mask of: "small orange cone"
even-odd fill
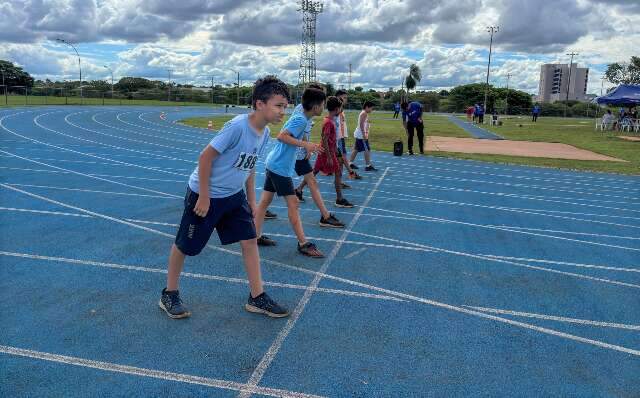
[[[208,128],[210,130],[214,129],[213,128],[213,124],[212,121],[208,121],[207,129]]]

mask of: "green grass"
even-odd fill
[[[620,139],[610,132],[606,134],[594,131],[594,119],[574,118],[539,118],[536,124],[531,123],[528,117],[512,117],[504,120],[504,126],[484,127],[510,140],[550,142],[564,143],[605,155],[625,160],[628,162],[594,161],[586,161],[546,158],[523,157],[499,155],[473,154],[450,152],[427,151],[427,154],[433,156],[475,160],[499,163],[547,167],[576,170],[640,175],[640,142],[632,142]],[[401,139],[406,143],[404,131],[400,120],[390,120],[392,113],[386,112],[374,112],[370,117],[371,126],[370,139],[373,149],[387,151],[392,151],[394,141]],[[448,120],[446,116],[427,115],[425,119],[425,135],[470,138],[468,133]],[[209,120],[213,121],[216,131],[225,122],[234,116],[230,115],[205,118],[183,119],[182,123],[193,126],[206,128]],[[356,123],[358,112],[349,112],[347,117],[351,137]],[[319,140],[321,129],[321,118],[317,118],[311,135]],[[272,136],[276,135],[282,127],[282,123],[271,126]]]
[[[7,105],[5,102],[5,97],[0,94],[0,108],[9,106],[54,105],[81,105],[80,97],[74,97],[38,96],[29,96],[11,95],[7,96]],[[104,98],[104,104],[102,98],[83,98],[82,105],[99,105],[146,106],[198,106],[221,107],[224,105],[213,105],[209,103],[195,102],[171,102],[155,100],[142,100],[112,99]]]
[[[391,120],[392,113],[377,113],[375,112],[370,115],[370,140],[372,145],[376,150],[391,151],[393,147],[393,142],[400,139],[406,142],[406,138],[401,119]],[[430,135],[454,137],[471,137],[463,129],[448,121],[446,117],[441,116],[427,115],[425,119],[426,128],[426,133]],[[185,119],[180,122],[192,126],[206,128],[209,120],[212,121],[216,130],[220,128],[224,123],[234,117],[233,115],[226,115],[206,118],[195,118]],[[358,112],[347,112],[347,124],[349,131],[349,136],[352,137],[357,122]],[[317,117],[312,132],[312,136],[319,140],[321,135],[322,117]],[[283,122],[275,125],[270,125],[273,137],[282,129]]]
[[[510,117],[503,120],[503,126],[493,126],[483,125],[486,129],[492,131],[508,140],[563,143],[604,155],[628,161],[628,163],[604,161],[584,161],[542,158],[528,158],[494,155],[473,155],[472,159],[532,165],[604,172],[609,172],[629,174],[640,174],[640,142],[632,142],[618,138],[617,135],[630,135],[634,133],[606,132],[595,131],[595,119],[545,117],[539,118],[537,123],[532,123],[530,117]]]

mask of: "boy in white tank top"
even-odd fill
[[[350,159],[350,165],[351,169],[357,169],[358,167],[353,163],[356,157],[359,152],[364,152],[365,162],[366,164],[365,171],[377,171],[377,169],[371,164],[370,147],[368,139],[369,137],[369,123],[368,116],[373,110],[374,104],[370,101],[365,101],[363,108],[358,118],[358,125],[353,133],[356,140]]]

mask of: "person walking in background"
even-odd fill
[[[475,108],[473,106],[469,106],[466,110],[467,121],[470,122],[472,122],[474,118],[474,112]]]
[[[540,112],[540,106],[537,104],[535,104],[532,111],[532,122],[537,122],[538,117]]]
[[[398,118],[401,107],[399,102],[396,102],[394,105],[394,113],[393,118],[396,119]]]

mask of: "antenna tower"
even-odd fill
[[[318,1],[301,0],[298,11],[302,11],[303,15],[303,30],[301,44],[301,51],[299,73],[299,84],[305,86],[311,82],[316,81],[316,59],[315,61],[316,27],[317,15],[323,12],[323,6],[322,2]]]

